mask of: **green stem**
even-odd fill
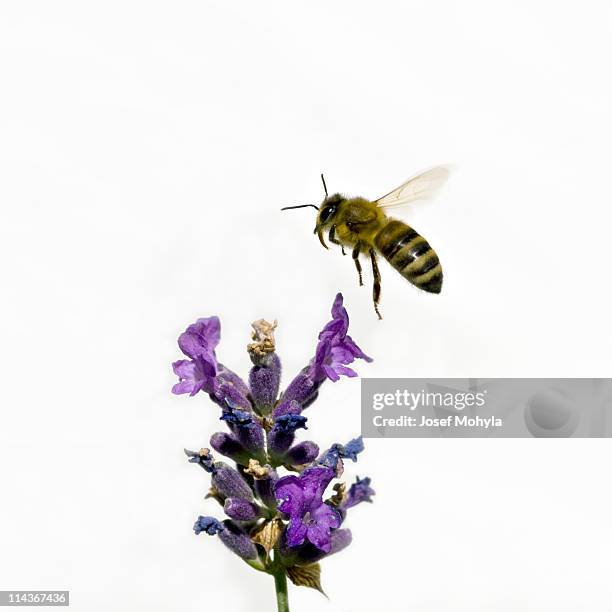
[[[273,574],[274,577],[277,601],[278,612],[289,612],[288,591],[286,574],[284,568],[278,568]]]

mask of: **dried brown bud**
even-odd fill
[[[258,363],[265,359],[270,354],[275,352],[275,346],[274,331],[277,326],[277,321],[270,323],[262,319],[252,322],[253,331],[252,336],[254,342],[249,344],[247,348],[252,361]]]
[[[268,466],[261,466],[257,460],[251,458],[249,461],[248,467],[244,469],[244,473],[251,475],[255,480],[265,479],[269,477],[270,469],[272,469]]]
[[[345,501],[346,497],[346,484],[342,482],[336,483],[333,487],[333,489],[336,493],[329,499],[330,503],[337,507],[341,506],[341,504]]]

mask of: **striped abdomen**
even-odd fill
[[[396,270],[405,278],[420,289],[433,293],[440,293],[443,279],[442,269],[437,255],[426,240],[408,225],[392,218],[377,233],[374,238],[375,247]]]

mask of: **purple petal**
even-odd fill
[[[178,360],[172,364],[174,374],[181,378],[187,379],[188,378],[193,378],[194,373],[195,369],[195,363],[190,360]]]
[[[335,528],[339,527],[341,521],[338,512],[326,503],[322,503],[310,513],[312,519],[314,519],[316,523],[326,525],[330,528]]]
[[[204,354],[214,357],[214,350],[219,342],[220,338],[220,320],[216,317],[202,318],[198,319],[194,324],[190,325],[184,333],[179,338],[179,346],[183,352],[185,354],[193,359]]]
[[[343,375],[347,377],[356,377],[358,376],[357,372],[356,372],[352,369],[342,365],[335,365],[334,368],[335,372],[340,375]]]
[[[332,367],[327,365],[323,365],[322,369],[326,376],[328,378],[333,382],[337,382],[340,378],[340,377],[336,372],[336,370]]]
[[[343,306],[343,297],[341,293],[338,293],[335,298],[332,307],[331,311],[333,319],[346,319],[348,322],[348,315],[346,310]]]
[[[214,365],[211,371],[211,364],[204,361],[201,356],[192,361],[186,360],[180,360],[173,363],[173,370],[180,380],[173,388],[173,393],[180,394],[189,392],[192,396],[203,389],[210,393],[214,391],[216,384],[214,377]],[[212,370],[212,377],[210,374]]]
[[[368,362],[372,362],[374,360],[365,354],[355,343],[350,336],[345,336],[344,343],[347,349],[350,350],[354,357],[363,359]]]
[[[318,548],[325,552],[329,552],[331,548],[331,542],[330,529],[340,527],[341,520],[338,512],[325,503],[323,503],[310,512],[310,521],[308,525],[307,539]]]
[[[292,520],[290,524],[287,529],[287,542],[290,547],[298,546],[304,543],[308,531],[308,527],[302,523],[300,519]]]
[[[323,524],[314,524],[309,526],[308,527],[306,537],[316,547],[326,553],[330,551],[331,545],[330,528]]]
[[[344,549],[351,543],[352,537],[350,530],[346,529],[336,529],[330,533],[331,546],[328,552],[326,552],[316,548],[317,547],[302,547],[296,551],[296,556],[301,564],[309,564],[317,562],[325,557],[338,552]]]
[[[327,486],[335,476],[334,470],[328,467],[322,466],[315,466],[317,467],[308,468],[301,473],[300,478],[300,485],[303,491],[304,501],[308,508],[313,505],[317,506]]]
[[[278,507],[280,511],[292,516],[301,516],[304,511],[304,497],[303,488],[299,477],[291,475],[279,479],[275,485],[275,495],[279,503]]]
[[[194,395],[201,389],[201,385],[197,390],[195,384],[191,381],[182,381],[177,383],[173,386],[171,390],[173,394],[180,394],[191,393],[189,394]]]

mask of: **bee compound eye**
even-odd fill
[[[329,219],[332,217],[336,210],[336,205],[331,205],[323,208],[320,214],[320,219],[322,223],[324,223]]]

